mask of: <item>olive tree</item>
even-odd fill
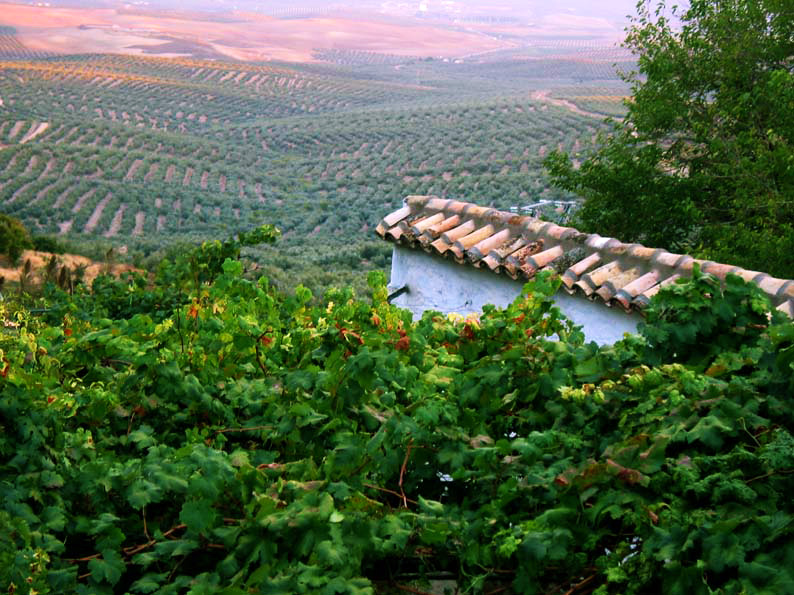
[[[5,255],[10,259],[11,263],[15,264],[24,250],[32,247],[32,243],[31,238],[27,230],[19,220],[4,214],[0,214],[0,255]]]
[[[667,0],[661,0],[655,7],[640,1],[624,42],[637,58],[637,69],[623,76],[633,86],[626,119],[612,123],[612,127],[576,168],[571,155],[555,151],[545,163],[555,183],[586,198],[577,223],[586,230],[726,262],[791,278],[794,272],[794,164],[794,5],[788,0],[691,0],[687,8],[669,7]]]

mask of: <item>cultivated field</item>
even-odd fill
[[[506,43],[490,36],[433,25],[341,15],[304,19],[279,19],[259,14],[234,12],[228,15],[184,11],[160,13],[132,8],[56,8],[0,3],[3,24],[17,28],[21,43],[33,51],[51,53],[148,53],[172,55],[192,55],[198,52],[207,57],[248,61],[278,60],[309,61],[316,47],[364,50],[402,55],[449,56],[460,54],[462,48],[470,52],[480,52],[505,47]]]
[[[372,235],[374,225],[407,195],[427,193],[459,198],[506,209],[546,199],[574,198],[550,187],[541,162],[554,149],[576,152],[594,140],[605,115],[620,116],[628,89],[617,77],[614,68],[630,65],[629,56],[602,40],[549,39],[542,43],[518,38],[475,57],[428,58],[417,45],[371,51],[360,40],[354,50],[339,44],[311,47],[311,62],[210,60],[195,46],[190,56],[170,57],[108,53],[57,55],[55,47],[38,47],[21,30],[27,23],[0,28],[0,210],[22,219],[36,232],[56,235],[98,255],[113,244],[139,263],[159,255],[170,243],[222,236],[264,222],[274,222],[285,234],[277,246],[252,255],[275,278],[320,287],[336,282],[350,283],[356,271],[388,265],[389,248]],[[77,16],[59,8],[51,23],[76,24]],[[240,24],[233,22],[202,22],[217,33]],[[33,7],[13,6],[18,19],[35,17]],[[98,26],[110,18],[108,11],[95,11],[90,21]],[[114,16],[136,23],[151,16],[132,13]]]

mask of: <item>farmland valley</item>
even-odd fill
[[[332,285],[362,286],[365,271],[388,266],[389,248],[372,234],[375,224],[410,194],[434,194],[506,209],[575,197],[550,186],[541,161],[554,148],[575,152],[593,142],[606,116],[620,117],[628,90],[616,70],[631,68],[631,56],[618,46],[618,27],[583,18],[545,17],[539,20],[486,13],[463,19],[444,14],[353,13],[343,8],[213,12],[102,6],[92,9],[68,7],[46,8],[7,4],[0,34],[0,210],[23,221],[34,233],[50,235],[86,254],[99,257],[110,248],[138,266],[151,266],[181,243],[228,236],[265,222],[274,223],[284,234],[276,246],[251,251],[247,256],[281,286],[303,283],[315,290]],[[552,207],[545,215],[560,216]]]

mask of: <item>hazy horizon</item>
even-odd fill
[[[119,0],[98,0],[86,2],[82,0],[57,0],[49,2],[51,6],[91,7],[102,6],[128,6],[186,10],[221,11],[246,10],[260,12],[278,12],[311,9],[322,10],[339,8],[347,10],[366,12],[392,12],[397,8],[405,13],[448,14],[463,18],[467,17],[487,15],[525,19],[537,18],[552,14],[567,14],[584,17],[607,19],[612,22],[627,22],[627,17],[636,13],[636,0],[608,0],[595,4],[587,0],[567,0],[551,3],[535,0],[347,0],[295,0],[287,3],[280,0],[190,0],[186,2],[181,0],[135,0],[131,2]]]

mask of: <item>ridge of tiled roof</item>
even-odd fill
[[[383,217],[375,232],[384,239],[451,259],[457,262],[507,275],[514,279],[529,280],[540,270],[551,270],[560,275],[563,288],[571,294],[580,293],[592,300],[599,300],[609,306],[617,305],[627,311],[642,310],[659,289],[681,277],[691,276],[693,267],[697,262],[703,272],[724,280],[727,274],[732,273],[757,284],[769,297],[775,308],[794,319],[794,280],[777,279],[765,273],[668,252],[580,231],[528,216],[522,216],[470,203],[431,196],[415,195],[406,197],[403,207]]]

